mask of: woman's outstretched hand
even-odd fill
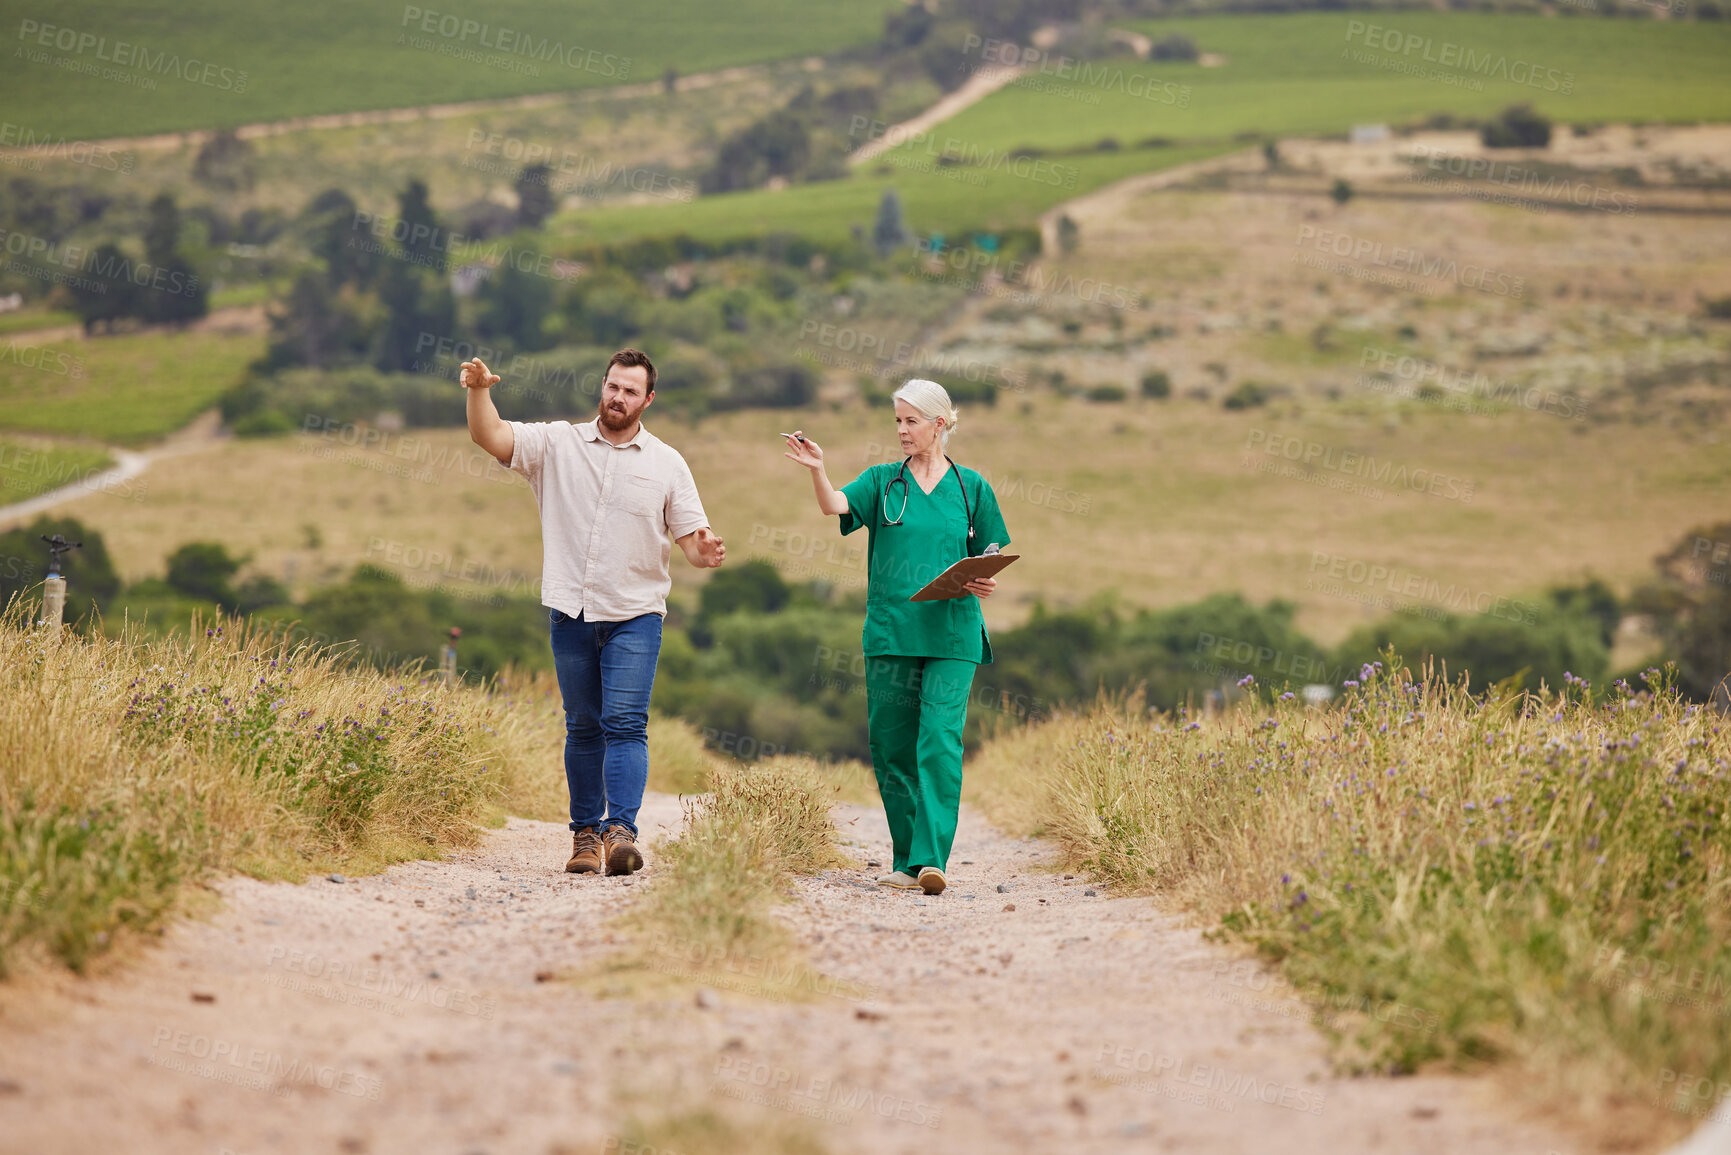
[[[787,452],[783,455],[808,469],[820,469],[823,463],[823,451],[817,443],[801,436],[800,431],[786,437]]]

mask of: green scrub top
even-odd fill
[[[992,656],[979,599],[972,595],[936,601],[910,602],[908,598],[961,558],[980,555],[991,542],[1007,547],[1010,540],[991,486],[974,470],[957,467],[967,492],[967,508],[957,481],[957,469],[948,469],[930,494],[923,492],[909,469],[905,474],[907,502],[903,511],[903,486],[898,481],[885,496],[898,471],[898,462],[874,465],[840,489],[850,507],[839,519],[844,536],[863,526],[868,530],[868,596],[861,646],[865,657],[896,656],[957,659],[990,664]],[[968,541],[968,507],[974,510],[975,537]],[[885,525],[899,517],[902,525]]]

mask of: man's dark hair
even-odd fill
[[[613,354],[608,363],[607,370],[616,365],[623,367],[641,367],[645,369],[647,378],[647,393],[652,394],[655,388],[657,375],[655,367],[646,353],[634,348],[625,348]]]

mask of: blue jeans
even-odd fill
[[[648,769],[647,732],[648,710],[661,639],[663,617],[653,612],[618,622],[590,622],[550,609],[551,644],[566,715],[567,736],[563,754],[570,798],[570,830],[620,823],[637,835],[636,818],[646,785]]]

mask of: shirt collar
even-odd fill
[[[645,426],[640,421],[638,432],[627,442],[617,445],[610,442],[600,434],[598,418],[588,422],[580,423],[575,427],[584,439],[593,442],[602,442],[613,448],[625,448],[635,446],[639,448],[646,448],[651,435]]]

